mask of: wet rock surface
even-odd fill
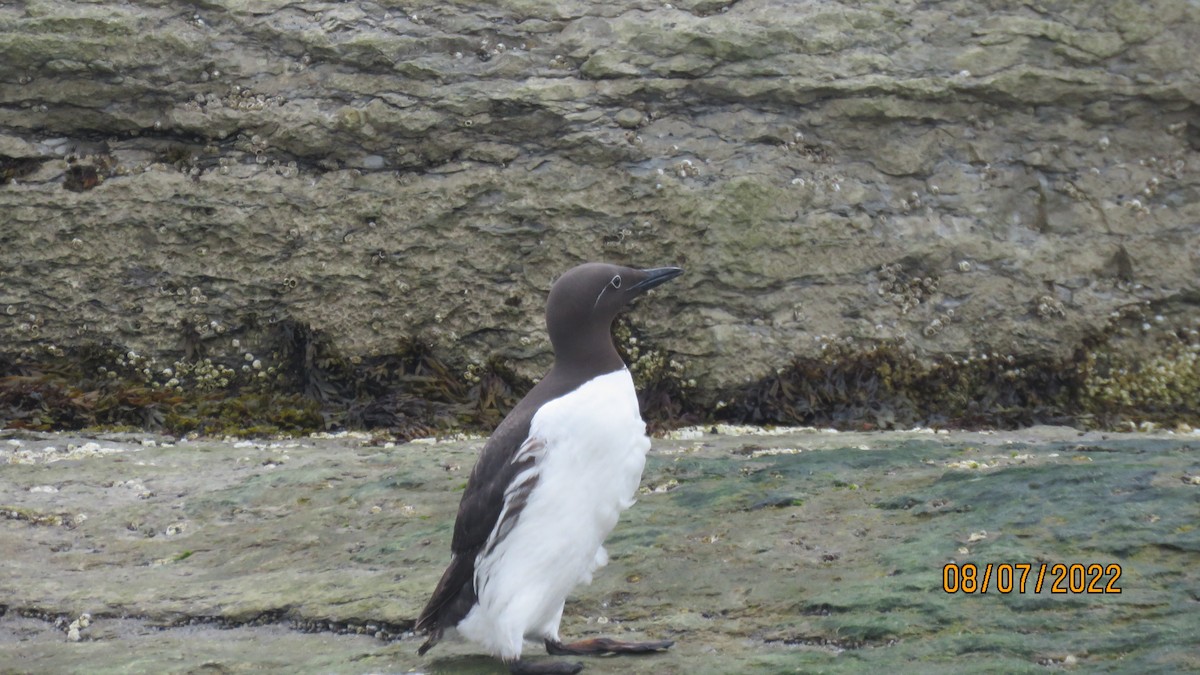
[[[587,659],[588,671],[645,673],[905,670],[1034,672],[1076,666],[1095,672],[1180,672],[1200,667],[1196,514],[1200,477],[1195,434],[1103,434],[1048,427],[985,434],[777,432],[725,427],[679,431],[654,443],[639,499],[607,542],[612,562],[567,602],[564,638],[604,635],[677,640],[669,653],[642,658]],[[446,560],[453,515],[479,440],[386,445],[367,436],[228,442],[122,435],[92,437],[7,433],[0,440],[0,541],[6,572],[0,579],[0,671],[17,673],[112,672],[503,672],[467,644],[446,641],[422,660],[409,629]],[[1000,592],[994,577],[986,593],[944,593],[944,564],[988,566],[1031,563],[1025,591]],[[1068,593],[1050,593],[1056,563],[1121,567],[1060,584]],[[1042,562],[1048,567],[1040,593],[1033,589]]]
[[[249,3],[217,0],[181,11],[175,3],[10,2],[0,5],[0,262],[0,344],[16,360],[94,343],[114,344],[160,361],[208,356],[236,369],[247,350],[267,360],[272,326],[294,321],[327,337],[345,359],[395,353],[404,337],[429,341],[461,366],[499,356],[527,377],[538,375],[550,357],[540,320],[543,296],[555,274],[585,259],[685,266],[689,270],[644,318],[645,338],[677,358],[700,392],[711,393],[764,376],[793,356],[818,354],[823,336],[907,341],[924,354],[1070,355],[1119,313],[1152,328],[1121,347],[1136,355],[1160,353],[1162,338],[1197,327],[1198,181],[1197,6],[1178,2],[998,6],[963,2],[578,2]]]

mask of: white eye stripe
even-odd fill
[[[620,289],[622,282],[621,275],[616,275],[610,280],[609,284],[603,287],[598,295],[594,304],[593,305],[593,309],[598,306],[600,300],[603,296],[604,292],[610,287],[614,289]]]

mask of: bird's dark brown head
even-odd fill
[[[558,361],[568,358],[586,358],[596,356],[598,350],[611,349],[611,326],[620,311],[641,294],[682,274],[683,270],[676,267],[637,269],[602,263],[587,263],[568,270],[553,284],[548,299],[546,316],[548,332]]]

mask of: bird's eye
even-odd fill
[[[621,286],[621,278],[619,275],[615,275],[610,282],[611,286],[615,289],[619,289]]]

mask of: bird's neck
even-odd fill
[[[581,383],[598,376],[627,367],[615,348],[610,330],[589,332],[590,337],[585,340],[575,339],[561,345],[554,343],[555,362],[551,372],[558,376],[567,378]]]

